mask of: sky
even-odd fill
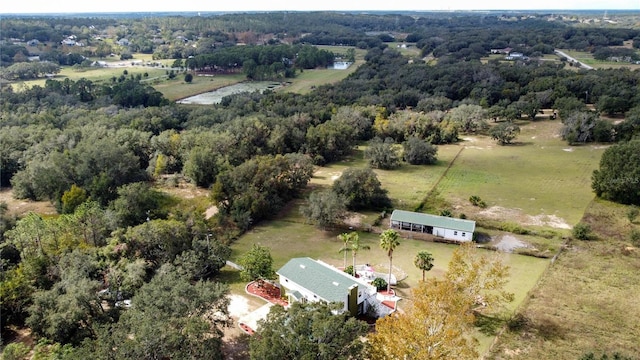
[[[0,14],[31,13],[74,13],[97,12],[160,12],[169,11],[202,12],[221,11],[225,12],[238,11],[304,11],[327,10],[341,11],[350,10],[413,10],[417,11],[438,10],[524,10],[583,9],[612,10],[617,9],[636,10],[640,12],[640,0],[538,0],[534,1],[510,0],[396,0],[318,0],[314,1],[304,0],[245,0],[241,1],[201,0],[182,1],[160,0],[128,0],[78,1],[28,0],[3,0],[0,6]]]

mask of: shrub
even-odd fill
[[[630,239],[633,245],[636,246],[640,246],[640,230],[636,229],[633,229],[630,234]]]
[[[446,209],[440,211],[440,216],[448,217],[452,217],[452,214],[450,210]]]
[[[477,206],[481,208],[486,208],[487,204],[478,196],[476,195],[472,195],[469,199],[472,205]]]
[[[191,73],[187,73],[184,78],[184,81],[187,83],[191,83],[193,80],[193,75]]]
[[[379,278],[375,278],[371,283],[371,285],[375,286],[378,291],[385,290],[387,287],[387,282],[385,279],[378,277]]]
[[[592,233],[592,231],[590,225],[582,222],[575,225],[572,232],[574,238],[581,240],[587,240],[591,239]]]
[[[23,343],[19,342],[14,342],[16,343],[11,343],[7,345],[4,349],[2,353],[2,358],[8,360],[17,360],[24,359],[30,351],[29,347]]]
[[[355,276],[355,274],[354,270],[353,265],[351,265],[347,266],[344,270],[344,272],[350,275]]]
[[[633,223],[640,213],[640,209],[636,206],[631,206],[628,210],[626,214],[627,217],[630,222]]]

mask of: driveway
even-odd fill
[[[554,54],[555,53],[560,56],[567,58],[570,61],[579,64],[580,67],[583,68],[590,70],[594,69],[593,67],[583,63],[572,57],[562,51],[558,50],[554,50]]]

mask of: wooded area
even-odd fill
[[[367,145],[364,155],[371,168],[392,170],[403,164],[436,164],[439,145],[456,143],[469,134],[491,136],[500,145],[509,146],[518,141],[519,124],[541,121],[562,121],[561,136],[569,146],[595,142],[608,146],[592,179],[596,195],[619,203],[640,205],[640,71],[626,68],[584,70],[564,60],[548,61],[542,57],[558,48],[588,51],[597,59],[625,56],[636,61],[640,44],[640,29],[582,25],[531,17],[507,22],[500,16],[426,14],[418,16],[321,13],[264,13],[202,17],[86,18],[3,18],[0,24],[1,89],[0,118],[0,188],[10,188],[16,198],[52,202],[58,214],[17,214],[0,205],[0,289],[2,330],[28,326],[36,338],[50,345],[51,358],[82,359],[221,358],[221,331],[228,323],[228,289],[217,276],[231,254],[232,241],[256,224],[273,218],[294,199],[309,198],[303,215],[321,227],[337,225],[346,209],[384,211],[401,205],[388,195],[371,169],[345,171],[329,190],[308,192],[315,165],[333,164],[352,154],[357,145]],[[180,59],[187,71],[240,71],[250,80],[283,80],[308,69],[323,68],[346,55],[317,49],[314,45],[351,46],[366,50],[365,63],[341,83],[320,86],[305,95],[276,91],[235,94],[210,107],[172,104],[142,78],[124,74],[105,81],[47,79],[45,85],[18,89],[16,80],[55,75],[61,66],[85,67],[105,57],[139,53],[153,54],[154,59]],[[186,181],[210,191],[210,204],[219,210],[207,219],[201,204],[190,204],[158,190],[158,184]],[[294,307],[287,313],[280,309],[268,318],[269,332],[250,346],[259,355],[282,330],[282,323],[305,309]],[[456,332],[472,327],[473,296],[458,299]],[[363,327],[341,317],[327,318],[329,307],[309,308],[329,327],[349,326],[353,335],[363,333]],[[463,286],[448,278],[443,282],[432,280],[433,290],[419,289],[415,295],[442,297]],[[362,344],[343,337],[344,353],[325,351],[327,358],[362,355]],[[492,49],[508,48],[526,54],[527,60],[508,61],[503,58],[488,58]],[[419,49],[420,56],[406,57],[389,43],[403,41]],[[386,332],[413,326],[400,320],[385,320]],[[386,346],[383,331],[374,339],[374,349]],[[304,329],[301,336],[316,336],[318,329]],[[83,46],[63,44],[70,36]],[[28,62],[27,57],[37,53],[41,61]],[[614,50],[626,43],[633,45],[623,50]]]

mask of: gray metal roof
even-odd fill
[[[290,280],[312,292],[324,301],[333,302],[340,302],[344,303],[349,292],[349,288],[354,285],[361,285],[351,276],[338,269],[306,257],[304,258],[293,258],[277,271],[276,273]]]
[[[397,209],[392,212],[391,221],[398,221],[416,224],[449,229],[473,233],[475,230],[475,221],[462,219],[458,219],[450,217],[446,217],[427,214],[400,210]]]

